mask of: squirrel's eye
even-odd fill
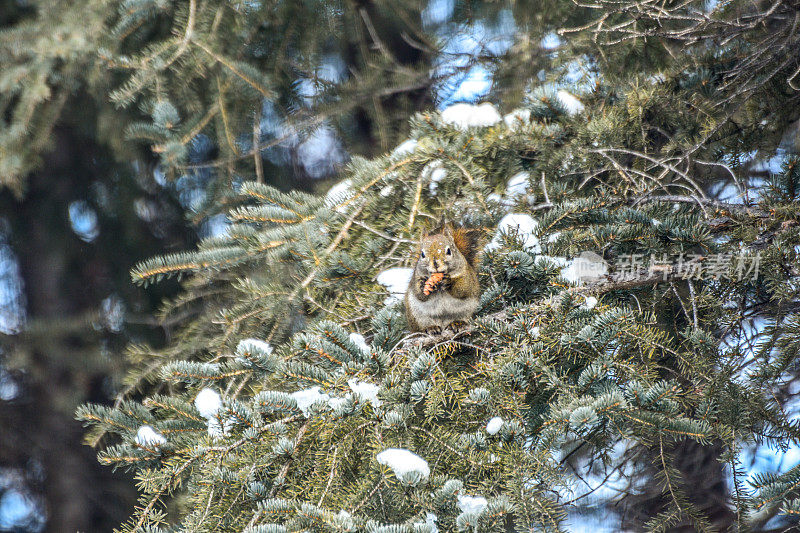
[[[450,256],[451,255],[452,255],[450,247],[447,247],[446,250],[446,255]]]
[[[423,258],[423,260],[426,256],[425,252],[423,251],[421,251],[421,258]]]

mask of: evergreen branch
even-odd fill
[[[216,61],[224,66],[230,71],[249,85],[258,91],[264,98],[271,99],[275,96],[273,92],[258,82],[255,77],[254,73],[249,74],[244,71],[246,67],[242,64],[238,65],[215,53],[207,46],[200,41],[194,40],[193,43],[199,47]]]

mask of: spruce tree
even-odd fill
[[[113,407],[86,405],[77,414],[100,436],[116,439],[99,453],[102,463],[136,472],[141,501],[122,531],[500,531],[571,530],[581,514],[602,508],[624,530],[760,530],[797,523],[799,466],[746,482],[741,450],[755,443],[782,448],[800,445],[793,401],[799,328],[800,162],[796,154],[797,10],[791,3],[755,4],[734,1],[717,5],[598,2],[574,8],[581,25],[563,28],[552,71],[531,79],[520,106],[502,115],[493,104],[463,104],[415,115],[410,122],[410,142],[373,159],[352,158],[339,185],[324,197],[280,190],[253,179],[237,184],[226,233],[201,242],[196,250],[144,260],[131,274],[143,286],[173,275],[184,278],[184,295],[165,304],[164,317],[183,317],[183,327],[166,350],[133,345],[129,396]],[[456,334],[408,335],[399,295],[415,258],[417,237],[442,217],[487,231],[481,267],[482,303],[472,324]]]
[[[464,7],[436,22],[420,16],[425,3],[344,2],[338,10],[326,2],[227,2],[63,0],[0,0],[0,286],[0,381],[4,384],[0,410],[0,478],[0,500],[6,501],[17,489],[37,503],[32,522],[55,531],[108,530],[126,514],[135,490],[124,474],[97,465],[92,450],[79,445],[83,431],[71,415],[81,402],[112,402],[124,369],[124,345],[131,341],[160,347],[172,328],[168,321],[153,329],[152,311],[164,296],[175,295],[175,282],[144,292],[129,284],[126,271],[138,260],[165,250],[186,249],[214,223],[210,217],[227,208],[220,199],[231,192],[230,184],[247,175],[284,188],[310,189],[332,172],[347,153],[379,153],[406,133],[409,113],[432,106],[433,86],[465,72],[472,64],[492,62],[492,53],[467,60],[460,68],[433,76],[431,62],[455,35],[470,34],[458,25],[468,20],[494,27],[493,14],[504,6]],[[303,141],[329,128],[341,138],[341,157],[315,170],[304,165]],[[234,61],[267,81],[275,97],[268,101],[222,65]],[[186,158],[161,166],[159,143],[171,133],[180,136]],[[127,103],[111,97],[124,89],[135,74],[150,80]],[[195,135],[186,135],[220,101],[225,110]],[[169,58],[183,46],[180,56],[169,68],[135,60],[149,56]],[[73,213],[91,228],[80,236],[71,223]],[[183,42],[191,11],[195,22],[190,45]],[[229,83],[243,83],[245,89],[218,92]],[[201,45],[212,46],[221,62],[204,52]],[[330,125],[315,134],[323,115]],[[293,134],[279,145],[274,141],[292,129]],[[230,163],[231,145],[242,158]],[[262,150],[252,150],[254,137],[260,137]],[[372,35],[379,36],[385,51],[376,48]],[[100,503],[112,493],[115,505]]]

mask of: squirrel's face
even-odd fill
[[[426,270],[428,275],[435,273],[447,273],[451,274],[459,271],[464,267],[466,260],[454,244],[453,240],[444,235],[435,235],[424,237],[421,242],[421,247],[418,265]]]

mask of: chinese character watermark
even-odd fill
[[[725,279],[733,281],[741,281],[745,279],[756,280],[759,273],[761,258],[761,251],[754,254],[744,254],[723,253],[706,255],[696,254],[650,255],[649,259],[645,254],[626,254],[620,255],[614,265],[614,272],[611,277],[616,281],[629,281],[646,276],[662,276],[664,282],[671,278],[692,279],[710,278],[716,280]]]

